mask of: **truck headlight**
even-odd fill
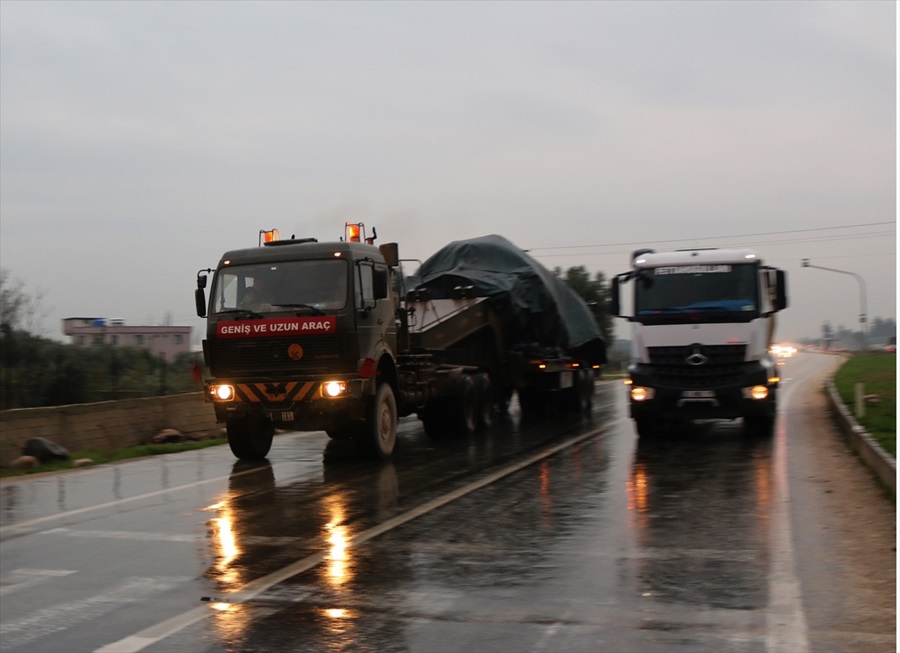
[[[323,398],[338,398],[348,394],[348,387],[345,381],[326,381],[320,387],[320,393]]]
[[[755,386],[742,388],[742,391],[744,398],[756,400],[762,400],[768,398],[769,391],[767,387],[763,385],[757,385]]]
[[[641,402],[651,400],[654,395],[654,389],[640,386],[634,386],[632,385],[630,389],[630,395],[632,400],[636,402]]]
[[[235,393],[234,387],[230,385],[215,385],[210,387],[209,391],[215,401],[230,401],[234,399]]]

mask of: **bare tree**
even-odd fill
[[[39,287],[30,296],[26,291],[24,282],[12,276],[11,270],[5,269],[0,269],[0,325],[4,326],[4,331],[25,331],[33,335],[42,335],[44,321],[51,311],[42,304],[48,291]]]

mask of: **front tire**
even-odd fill
[[[648,440],[659,437],[662,430],[659,420],[659,418],[643,416],[645,417],[634,418],[634,423],[637,434],[640,438]]]
[[[392,386],[388,383],[382,383],[376,391],[364,429],[357,440],[364,452],[376,458],[387,459],[392,455],[396,444],[398,421],[398,414],[395,395]]]
[[[264,417],[258,416],[230,417],[226,423],[226,432],[230,448],[235,456],[242,460],[263,460],[270,450],[274,434],[274,426],[272,422]]]
[[[759,414],[749,415],[744,417],[744,424],[745,432],[753,436],[762,437],[770,437],[774,431],[775,415],[764,414]]]

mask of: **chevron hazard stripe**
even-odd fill
[[[313,381],[306,382],[259,383],[247,384],[235,384],[236,397],[241,401],[249,403],[281,403],[293,401],[302,401],[308,397],[316,385]]]

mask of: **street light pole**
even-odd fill
[[[868,347],[867,320],[866,289],[865,281],[862,276],[856,273],[832,268],[814,265],[809,262],[809,259],[802,259],[802,267],[815,268],[845,274],[855,277],[859,284],[860,288],[860,314],[859,318],[861,334],[861,343],[862,351],[866,351]]]

